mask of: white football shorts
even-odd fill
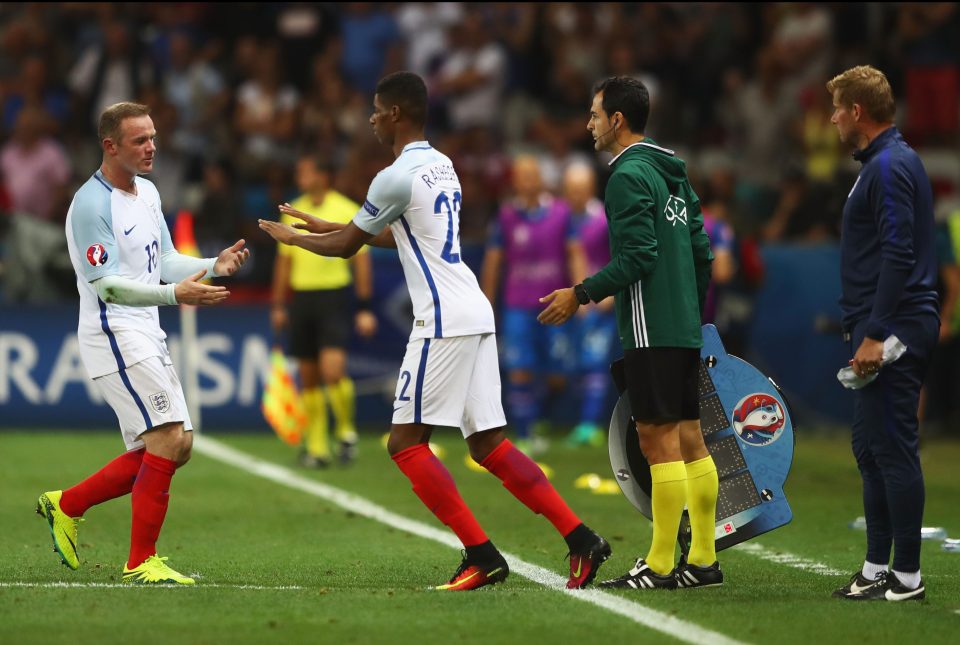
[[[444,338],[411,339],[408,343],[396,389],[392,422],[396,424],[420,423],[433,426],[459,427],[465,438],[477,432],[504,426],[506,422],[501,399],[501,385],[495,333]]]
[[[186,431],[193,430],[180,382],[169,356],[148,358],[127,367],[123,370],[94,379],[109,404],[117,416],[125,445],[128,450],[138,449],[145,445],[139,436],[147,430],[167,423],[182,422]]]

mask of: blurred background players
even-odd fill
[[[357,439],[355,424],[355,395],[353,382],[347,374],[347,347],[351,332],[351,312],[356,333],[368,338],[376,332],[377,320],[371,310],[372,274],[370,258],[365,247],[350,259],[320,256],[299,247],[279,244],[275,262],[272,289],[271,325],[276,340],[285,329],[289,329],[289,353],[297,359],[303,401],[308,419],[300,462],[307,467],[327,467],[332,458],[329,436],[328,410],[332,413],[340,461],[347,464],[355,458]],[[302,195],[290,205],[295,209],[333,222],[348,223],[359,209],[359,205],[331,188],[333,169],[329,162],[314,154],[305,154],[299,158],[296,167],[296,182]],[[297,220],[284,213],[280,221],[290,224]],[[355,307],[349,292],[351,281],[355,290]],[[294,292],[288,306],[288,291]]]
[[[613,299],[607,299],[599,303],[587,305],[579,310],[577,346],[581,401],[579,422],[567,438],[568,445],[604,445],[606,435],[603,429],[610,411],[606,404],[609,391],[609,365],[618,340],[616,322],[613,312]],[[563,196],[569,206],[579,242],[583,248],[589,274],[594,274],[610,261],[607,223],[602,201],[596,197],[596,176],[592,167],[585,164],[575,164],[568,167],[563,176]]]
[[[561,287],[568,280],[580,280],[585,274],[586,262],[569,209],[565,203],[544,191],[539,163],[533,156],[519,155],[513,162],[513,198],[502,205],[489,239],[482,270],[482,288],[492,305],[496,305],[501,275],[505,275],[501,321],[505,367],[508,373],[507,399],[517,436],[517,445],[523,452],[541,452],[545,447],[541,440],[536,443],[531,428],[542,416],[546,392],[540,375],[547,375],[546,384],[550,391],[560,391],[564,386],[565,376],[573,372],[576,359],[571,332],[541,325],[536,321],[540,309],[539,296]]]

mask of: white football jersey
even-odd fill
[[[495,332],[492,307],[480,288],[473,272],[460,258],[459,217],[463,199],[459,180],[450,159],[423,141],[407,144],[392,165],[380,172],[371,183],[366,201],[353,220],[354,225],[376,236],[389,224],[396,242],[413,306],[414,322],[410,338],[441,338]]]
[[[157,307],[138,307],[104,303],[90,282],[108,276],[117,275],[151,285],[160,285],[160,259],[162,252],[173,249],[171,236],[162,215],[160,197],[153,183],[141,177],[135,177],[137,195],[113,187],[98,170],[76,193],[68,211],[65,228],[70,258],[76,273],[80,302],[78,334],[81,356],[90,377],[95,378],[122,370],[151,356],[166,356],[165,333],[160,329]]]

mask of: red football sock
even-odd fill
[[[159,536],[168,506],[170,482],[177,467],[176,462],[158,456],[148,452],[144,454],[141,466],[132,490],[132,523],[130,552],[127,568],[133,569],[149,557],[156,554],[156,542]]]
[[[509,440],[505,439],[482,461],[481,465],[497,477],[503,481],[503,485],[519,500],[534,512],[545,516],[564,537],[582,523],[571,510],[549,482],[537,464],[524,454],[515,448]]]
[[[63,491],[60,503],[61,510],[70,517],[81,517],[90,507],[130,493],[137,475],[140,469],[145,449],[141,449],[124,453],[107,464],[101,469],[83,481],[68,489]]]
[[[454,531],[465,547],[479,545],[489,540],[470,510],[461,497],[449,472],[430,450],[427,444],[418,444],[399,452],[391,457],[413,485],[413,491],[440,521]]]

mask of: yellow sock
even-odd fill
[[[357,438],[355,423],[355,398],[353,381],[348,377],[344,376],[335,384],[326,388],[327,395],[335,422],[335,434],[339,441],[355,442]]]
[[[303,395],[304,406],[308,421],[305,433],[305,447],[308,454],[314,457],[330,458],[328,431],[328,424],[326,404],[323,392],[319,387],[314,389],[304,390]]]
[[[674,558],[680,521],[686,500],[686,485],[687,471],[682,461],[651,465],[652,490],[651,495],[653,522],[654,528],[651,546],[645,561],[655,573],[662,575],[669,574],[674,568]]]
[[[687,560],[692,564],[705,567],[711,566],[716,560],[715,541],[716,506],[718,495],[718,476],[713,457],[709,456],[686,464],[687,484],[687,501],[692,533],[691,545]]]

